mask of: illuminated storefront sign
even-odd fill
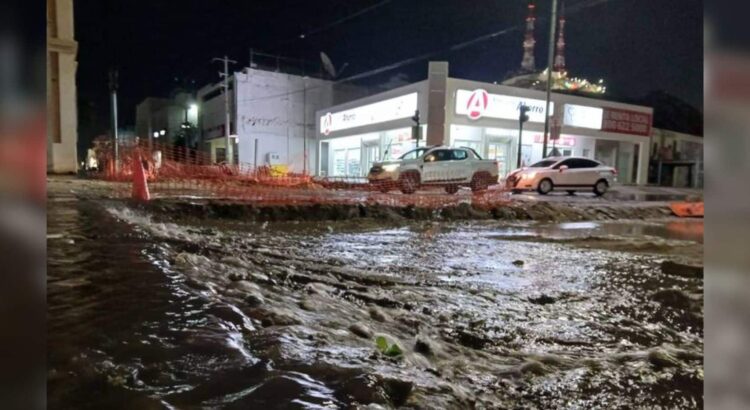
[[[386,122],[413,116],[417,108],[417,92],[342,111],[334,113],[327,113],[320,118],[320,132],[325,135],[329,135],[332,132],[369,125]]]
[[[602,130],[605,131],[621,133],[644,136],[650,136],[651,130],[652,118],[651,114],[621,109],[605,108],[603,113]]]
[[[569,126],[594,129],[598,130],[602,128],[603,108],[585,106],[572,104],[565,104],[564,109],[564,125]]]
[[[555,141],[555,145],[562,146],[572,147],[576,145],[576,138],[572,136],[563,135]],[[533,138],[534,143],[543,144],[544,140],[544,136],[541,134],[535,134]],[[548,144],[552,145],[552,139],[548,140]]]
[[[541,100],[494,94],[490,94],[485,90],[479,89],[471,91],[460,89],[456,92],[455,111],[457,115],[464,115],[474,120],[484,117],[490,118],[511,119],[517,120],[519,116],[519,107],[523,104],[530,108],[528,114],[530,122],[544,122],[545,105],[545,101]],[[550,115],[554,114],[554,103],[550,102]]]

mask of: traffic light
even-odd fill
[[[415,110],[415,114],[411,117],[412,121],[416,124],[412,126],[412,139],[416,140],[417,142],[417,147],[419,144],[419,142],[422,136],[421,135],[420,118],[419,114],[419,110]]]
[[[527,113],[530,109],[528,106],[524,105],[520,105],[519,110],[519,121],[522,123],[527,122],[529,119],[529,115],[528,117]]]
[[[519,109],[519,132],[517,150],[516,148],[517,154],[517,162],[516,167],[519,168],[521,167],[521,153],[523,130],[523,124],[529,120],[527,113],[530,109],[527,105],[522,104],[518,107]]]

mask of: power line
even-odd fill
[[[441,50],[437,50],[425,53],[357,74],[335,81],[336,84],[349,82],[372,76],[398,68],[445,53],[458,51],[484,41],[504,35],[524,27],[524,24],[518,24],[462,42]],[[611,1],[612,0],[584,0],[572,6],[566,7],[566,13],[568,16],[576,14],[586,9]],[[252,102],[287,96],[293,94],[303,92],[303,88],[275,95],[242,100],[242,102]],[[309,87],[307,91],[314,89],[319,87]]]
[[[279,44],[271,49],[274,49],[289,44],[301,39],[305,39],[310,36],[317,34],[330,29],[338,25],[353,19],[390,3],[393,0],[384,0],[372,5],[364,8],[332,22],[311,30],[302,33],[297,36]]]

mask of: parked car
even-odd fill
[[[455,148],[443,146],[420,147],[407,152],[397,160],[378,162],[374,163],[368,174],[368,180],[382,192],[386,192],[392,189],[398,189],[407,194],[411,194],[421,187],[426,186],[441,186],[450,194],[456,193],[461,186],[468,186],[475,192],[487,189],[491,185],[498,183],[498,163],[493,160],[483,160],[473,149],[465,147]]]
[[[616,181],[617,170],[592,159],[577,157],[549,157],[530,166],[512,171],[507,177],[505,183],[506,188],[516,192],[535,190],[540,194],[545,195],[554,190],[564,190],[571,194],[577,191],[587,191],[592,190],[598,196],[603,195]]]

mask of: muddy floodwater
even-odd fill
[[[48,404],[50,408],[243,408],[584,408],[697,408],[703,405],[703,333],[702,220],[677,220],[551,223],[499,221],[436,222],[432,221],[245,222],[221,219],[171,219],[121,202],[89,201],[60,197],[50,199],[48,221]]]

